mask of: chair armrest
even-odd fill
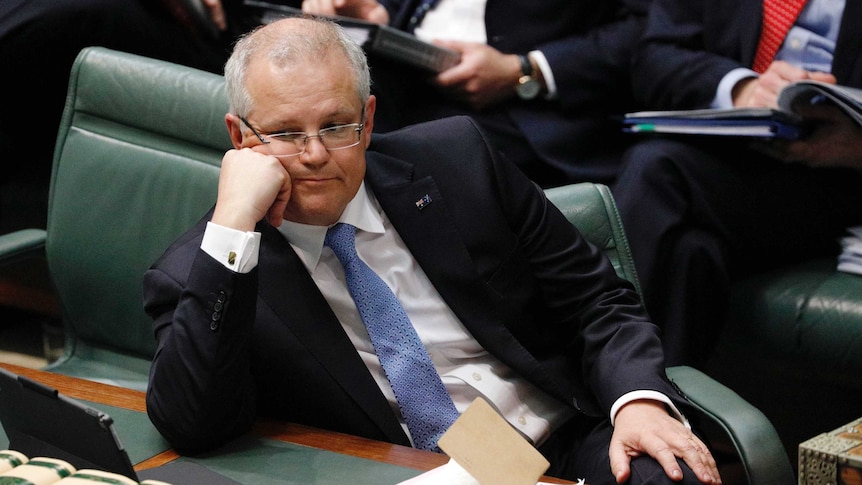
[[[685,394],[691,402],[727,434],[740,457],[750,484],[771,484],[780,485],[796,483],[796,479],[785,450],[774,427],[765,415],[730,389],[697,370],[686,366],[667,368],[667,375]]]
[[[46,231],[41,229],[26,229],[0,235],[0,265],[5,265],[42,255],[44,255],[46,236]]]

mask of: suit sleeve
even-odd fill
[[[581,382],[595,400],[602,415],[608,417],[612,404],[621,396],[634,390],[655,390],[679,401],[681,397],[665,378],[663,353],[657,327],[650,322],[637,294],[628,282],[618,277],[611,263],[596,247],[589,243],[545,197],[542,191],[533,184],[508,182],[521,177],[504,173],[499,178],[501,203],[526,257],[545,311],[537,324],[545,326],[541,333],[556,336],[560,343],[559,351],[571,359],[567,372],[575,374],[572,379]],[[509,171],[503,163],[500,168]]]
[[[150,382],[147,393],[147,408],[150,419],[172,446],[183,452],[193,452],[215,447],[249,430],[256,414],[254,382],[250,372],[249,346],[257,292],[257,270],[244,274],[233,273],[200,249],[198,238],[170,250],[144,276],[145,310],[153,318],[157,347],[150,373]]]
[[[640,0],[629,0],[617,6],[614,12],[605,15],[606,20],[595,20],[594,26],[578,34],[564,37],[536,46],[546,57],[553,73],[558,92],[558,99],[564,112],[584,113],[582,111],[615,112],[630,108],[630,63],[636,46],[645,26],[648,2]]]
[[[708,107],[715,96],[719,82],[731,70],[745,66],[738,60],[750,55],[753,47],[743,45],[737,37],[733,41],[722,39],[722,32],[733,32],[736,28],[749,34],[749,29],[741,29],[743,21],[747,22],[751,19],[728,20],[727,12],[713,11],[721,7],[707,5],[708,0],[657,0],[652,4],[643,38],[635,53],[632,73],[633,89],[640,103],[648,109],[692,109]],[[737,16],[743,15],[732,3],[725,2],[722,7]]]

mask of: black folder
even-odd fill
[[[460,54],[453,50],[434,45],[419,39],[413,35],[391,27],[342,16],[328,17],[343,27],[352,38],[368,53],[388,58],[425,71],[435,73],[444,71],[460,62]],[[257,0],[245,0],[244,5],[256,10],[262,23],[267,24],[284,17],[303,15],[301,9]]]
[[[128,456],[114,429],[113,421],[107,414],[61,394],[55,389],[0,368],[0,422],[10,442],[9,449],[17,451],[31,458],[39,456],[65,460],[78,469],[96,469],[123,475],[133,480],[139,481]]]

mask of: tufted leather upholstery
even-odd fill
[[[223,119],[227,108],[222,77],[192,69],[100,48],[82,50],[73,68],[67,103],[56,146],[47,232],[34,230],[0,236],[0,264],[44,251],[62,308],[67,338],[65,356],[48,370],[143,389],[154,349],[151,323],[142,310],[142,274],[170,243],[196,221],[214,203],[220,159],[230,145]],[[787,483],[792,480],[789,462],[769,421],[757,410],[727,388],[692,368],[671,368],[668,375],[701,407],[724,438],[730,438],[736,452],[743,458],[745,472],[752,483]],[[548,196],[591,241],[604,249],[620,275],[639,286],[628,246],[610,191],[602,185],[580,184],[548,190]]]
[[[774,423],[790,457],[796,457],[801,442],[822,433],[838,428],[862,415],[862,292],[862,276],[838,272],[834,257],[803,262],[749,277],[734,285],[728,323],[718,347],[707,369],[713,375],[759,407]]]
[[[595,245],[602,249],[613,265],[618,275],[630,281],[640,294],[640,286],[627,240],[611,193],[604,185],[577,184],[569,186],[546,189],[546,195],[563,213],[571,223]]]

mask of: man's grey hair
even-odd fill
[[[364,106],[370,95],[370,73],[365,53],[359,45],[349,37],[343,29],[332,21],[307,17],[285,19],[257,28],[239,40],[225,66],[225,81],[230,108],[230,112],[245,117],[253,110],[253,102],[246,86],[246,79],[249,63],[260,55],[277,67],[288,67],[291,63],[306,62],[317,62],[332,54],[343,55],[354,75],[357,94]]]

